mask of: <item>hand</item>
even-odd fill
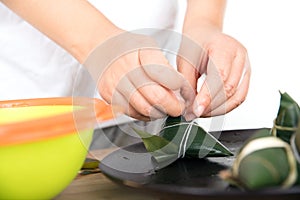
[[[182,73],[188,81],[196,94],[194,101],[189,103],[186,115],[187,120],[202,116],[212,116],[221,115],[229,112],[240,105],[245,100],[248,90],[251,71],[246,49],[238,41],[231,37],[224,34],[219,30],[212,28],[201,28],[190,29],[185,32],[188,38],[183,38],[177,61],[178,71]],[[201,75],[206,74],[203,85],[197,93],[197,82]],[[187,96],[188,92],[182,91],[183,96]]]
[[[162,118],[166,114],[173,116],[178,116],[182,114],[185,108],[184,103],[175,95],[175,91],[180,89],[183,85],[187,83],[182,75],[170,66],[167,60],[157,46],[154,40],[147,36],[124,32],[100,45],[93,51],[84,64],[98,82],[98,88],[101,96],[109,103],[121,106],[125,108],[126,112],[129,116],[143,120],[147,120],[155,118]]]

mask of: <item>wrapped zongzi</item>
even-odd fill
[[[220,176],[234,185],[244,189],[260,189],[270,187],[281,187],[286,188],[292,186],[296,182],[298,174],[297,169],[297,164],[291,148],[287,143],[277,137],[269,136],[269,130],[264,130],[266,134],[258,133],[260,137],[255,136],[245,144],[238,154],[231,169],[226,171],[221,172]]]
[[[276,136],[289,143],[291,137],[296,130],[297,130],[298,122],[300,119],[300,108],[298,104],[286,93],[281,93],[280,92],[281,96],[280,104],[276,119],[274,121],[274,125],[272,129],[272,133],[275,137]]]
[[[274,125],[271,130],[265,129],[257,133],[244,144],[237,156],[231,169],[221,173],[220,176],[224,179],[239,187],[247,189],[261,189],[271,187],[280,187],[287,188],[300,183],[300,161],[299,157],[300,141],[300,110],[298,105],[287,93],[281,94],[280,105],[277,116],[274,121]]]

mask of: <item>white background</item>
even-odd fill
[[[222,129],[237,129],[267,127],[271,127],[274,119],[277,113],[280,98],[279,91],[286,92],[300,104],[300,53],[299,49],[300,45],[300,0],[228,0],[224,25],[224,32],[238,40],[247,48],[252,68],[252,74],[251,83],[247,99],[241,106],[225,116],[225,123]]]
[[[274,119],[277,113],[280,99],[279,91],[288,92],[296,101],[300,103],[300,74],[298,68],[300,68],[300,53],[299,49],[300,43],[300,0],[228,0],[224,24],[224,32],[238,40],[247,48],[252,68],[252,74],[249,92],[246,101],[239,107],[233,111],[223,116],[211,119],[203,119],[199,120],[200,125],[210,130],[231,129],[245,129],[252,128],[271,127]],[[134,20],[121,20],[119,15],[122,11],[126,17],[129,14],[123,10],[121,5],[120,9],[115,17],[115,21],[130,27],[127,23]],[[185,6],[185,0],[180,0],[181,16],[183,17]]]

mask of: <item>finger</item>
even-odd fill
[[[187,113],[186,113],[183,115],[186,121],[190,121],[198,117],[193,113],[191,112]]]
[[[250,81],[251,74],[251,70],[250,65],[248,61],[246,61],[246,65],[247,65],[243,74],[242,80],[239,85],[237,89],[235,94],[229,98],[226,102],[218,107],[212,111],[205,114],[204,116],[212,116],[221,115],[227,113],[231,111],[243,103],[246,98],[248,92]],[[248,60],[247,56],[246,59]]]
[[[186,120],[191,120],[195,118],[197,118],[196,117],[193,112],[193,103],[195,99],[196,93],[196,89],[192,88],[188,81],[185,81],[185,82],[182,87],[180,93],[182,97],[185,101],[185,109],[184,116],[186,116]]]
[[[194,66],[183,58],[178,57],[177,60],[178,71],[183,75],[186,80],[182,87],[181,88],[181,93],[182,97],[186,100],[186,106],[190,106],[193,102],[195,97],[197,86],[197,82],[198,78],[200,75],[197,70],[195,66]]]
[[[145,121],[149,121],[150,119],[150,118],[141,114],[137,111],[136,112],[135,108],[130,105],[127,100],[119,91],[115,91],[113,94],[112,101],[112,105],[117,105],[123,107],[125,110],[125,112],[127,115],[137,119]]]
[[[163,54],[159,49],[141,49],[143,50],[139,50],[139,54],[140,62],[146,74],[155,82],[167,88],[172,90],[176,90],[180,88],[181,87],[184,80],[183,76],[179,73],[171,66],[170,65],[168,61]]]
[[[117,86],[117,89],[119,93],[121,93],[133,108],[142,115],[151,117],[152,118],[160,118],[164,117],[164,114],[160,112],[157,108],[152,106],[129,79],[130,75],[131,72],[130,72],[120,80]],[[139,74],[141,78],[142,76],[143,78],[143,74]]]
[[[166,113],[172,116],[179,116],[183,111],[185,107],[183,102],[180,101],[177,97],[174,92],[152,81],[147,75],[144,71],[143,68],[136,68],[135,70],[131,71],[128,75],[128,76],[136,89],[137,88],[140,93],[150,104],[156,108],[162,112],[160,113]]]
[[[177,63],[178,71],[185,77],[187,84],[183,84],[181,91],[181,96],[185,99],[186,103],[186,110],[184,114],[185,119],[188,121],[195,119],[197,116],[193,112],[193,104],[197,91],[198,84],[198,80],[202,74],[200,73],[205,73],[208,61],[208,56],[206,51],[199,45],[187,37],[183,37],[182,39],[180,48],[178,52],[177,59]]]
[[[184,59],[178,56],[177,58],[177,62],[178,70],[185,78],[184,84],[182,86],[180,92],[181,95],[185,101],[185,106],[186,106],[184,114],[183,114],[186,120],[189,121],[197,117],[193,114],[193,107],[192,105],[194,101],[196,94],[197,86],[197,82],[199,75],[199,74],[196,68],[190,63]]]
[[[182,103],[177,99],[175,94],[171,91],[167,89],[162,87],[159,85],[155,83],[147,85],[146,85],[140,88],[139,89],[139,90],[142,94],[154,107],[158,109],[162,112],[174,117],[182,114],[185,108],[185,107],[184,103]]]
[[[208,109],[214,105],[211,105],[212,99],[216,96],[218,92],[223,86],[223,82],[227,79],[228,75],[228,70],[223,70],[223,72],[219,72],[221,71],[215,67],[217,66],[213,63],[212,59],[209,59],[207,66],[207,75],[201,88],[197,95],[193,104],[193,111],[196,116],[200,117],[206,109]],[[222,66],[225,65],[224,61]]]
[[[246,50],[242,49],[239,49],[236,53],[236,55],[232,62],[232,64],[228,66],[224,66],[224,68],[231,69],[230,73],[228,69],[227,71],[231,74],[227,75],[222,75],[225,77],[222,79],[226,81],[216,95],[212,99],[211,104],[209,108],[205,110],[204,114],[212,111],[228,100],[230,97],[234,95],[240,82],[243,77],[242,76],[246,66],[246,59],[247,55]]]

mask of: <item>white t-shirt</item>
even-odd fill
[[[84,67],[77,62],[71,55],[29,24],[10,10],[0,2],[0,82],[0,100],[48,97],[65,96],[79,95],[82,96],[94,96],[94,84]],[[180,23],[178,23],[178,0],[122,0],[91,0],[89,1],[115,24],[121,28],[129,31],[143,28],[172,29],[180,30]],[[165,36],[164,45],[172,44]]]

